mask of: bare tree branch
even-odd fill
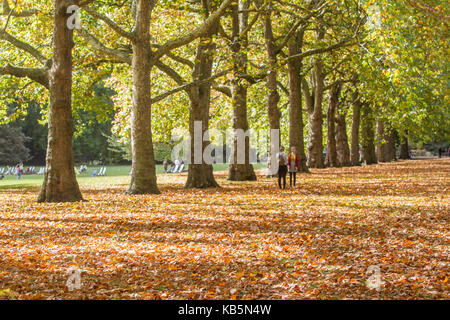
[[[299,54],[286,57],[285,60],[298,59],[302,59],[309,56],[319,54],[325,53],[342,47],[349,46],[353,44],[350,39],[345,39],[335,44],[320,48],[312,49],[306,51]]]
[[[3,67],[0,66],[0,75],[10,75],[21,78],[27,78],[32,80],[40,84],[49,90],[49,82],[48,69],[44,68],[28,68],[13,66],[9,64]]]
[[[86,30],[82,29],[78,30],[78,31],[83,38],[95,49],[103,53],[116,59],[131,65],[132,61],[131,56],[127,53],[125,51],[114,49],[107,47],[95,37],[87,32]]]

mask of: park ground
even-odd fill
[[[158,175],[161,195],[131,196],[123,195],[129,178],[127,174],[96,178],[80,177],[79,182],[86,202],[58,204],[36,204],[39,181],[17,182],[11,177],[0,184],[0,299],[345,299],[449,299],[450,241],[450,159],[405,161],[361,167],[313,170],[311,174],[300,174],[296,189],[279,191],[275,179],[265,179],[261,170],[258,182],[226,182],[226,172],[217,172],[216,177],[222,188],[205,190],[186,190],[182,188],[187,175]],[[81,284],[74,288],[66,285],[73,275],[70,270],[80,270]],[[367,288],[368,279],[380,279],[379,290]],[[380,274],[371,274],[379,268]]]

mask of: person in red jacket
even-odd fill
[[[298,171],[300,164],[300,158],[298,154],[296,153],[296,149],[295,147],[291,147],[291,151],[288,156],[288,168],[290,183],[290,187],[294,186],[295,188],[296,182],[296,172]]]

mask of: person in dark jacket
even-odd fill
[[[279,164],[278,169],[278,183],[280,190],[281,188],[285,189],[286,187],[287,164],[287,157],[285,152],[284,151],[284,147],[280,147],[280,151],[277,155],[278,163]],[[283,179],[283,188],[281,182]]]

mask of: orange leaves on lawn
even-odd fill
[[[0,299],[252,299],[423,298],[449,298],[449,221],[450,160],[431,160],[401,162],[356,168],[312,170],[312,174],[299,174],[297,189],[279,191],[274,180],[259,176],[259,181],[254,183],[227,182],[225,173],[216,175],[223,188],[207,190],[184,190],[182,186],[186,176],[159,176],[162,195],[126,196],[123,192],[126,186],[108,187],[82,186],[84,196],[90,201],[73,204],[35,204],[37,190],[2,190],[0,200]],[[378,266],[383,286],[378,290],[368,287],[370,266]]]

